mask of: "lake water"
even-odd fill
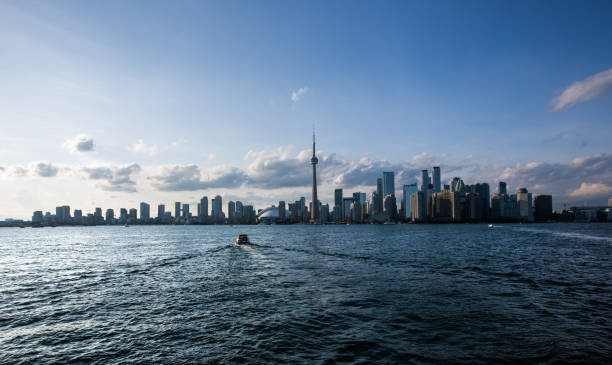
[[[611,363],[612,354],[612,224],[509,224],[489,229],[487,225],[281,226],[118,226],[0,229],[0,363],[87,362],[176,362],[291,363],[452,362],[552,362],[561,361]],[[256,246],[236,246],[232,243],[238,233],[247,233]]]

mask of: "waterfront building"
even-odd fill
[[[189,205],[188,203],[184,203],[182,206],[182,218],[186,221],[188,220],[190,216],[190,212]]]
[[[200,200],[200,208],[199,217],[202,218],[207,218],[208,216],[208,198],[207,196],[203,196]]]
[[[433,168],[432,177],[433,181],[434,189],[433,189],[436,193],[441,191],[441,182],[440,167],[438,166],[434,166]]]
[[[427,217],[426,216],[425,204],[426,204],[425,198],[425,194],[423,191],[419,191],[411,195],[411,216],[413,222],[421,222],[426,221]]]
[[[179,202],[175,202],[174,216],[177,221],[180,218],[181,214],[181,203]]]
[[[383,192],[383,179],[381,178],[377,178],[376,196],[377,198],[375,203],[376,207],[375,206],[376,211],[382,213],[383,211],[383,201],[384,197]]]
[[[507,186],[506,182],[500,181],[498,184],[498,194],[505,195],[507,195]]]
[[[480,218],[478,219],[488,220],[490,215],[490,189],[488,183],[478,183],[471,186],[471,192],[479,195],[479,214]]]
[[[236,208],[236,203],[233,201],[229,201],[228,204],[228,219],[230,222],[234,222],[235,218]]]
[[[526,188],[519,188],[517,192],[516,199],[518,207],[519,218],[522,220],[533,221],[532,200],[532,195],[528,192]]]
[[[452,181],[451,182],[451,191],[454,192],[465,192],[466,188],[466,187],[462,179],[458,177],[454,177]]]
[[[41,211],[34,211],[31,219],[32,223],[42,223],[43,219],[43,212]]]
[[[64,206],[56,207],[56,220],[60,223],[65,223],[70,221],[70,207],[66,205]]]
[[[222,207],[222,197],[218,195],[217,195],[212,199],[211,206],[212,206],[211,215],[215,223],[219,223],[223,216]]]
[[[390,195],[385,196],[384,203],[384,213],[388,221],[389,220],[396,220],[397,216],[397,204],[396,199],[394,194],[390,194]]]
[[[446,190],[445,191],[434,193],[431,198],[431,219],[435,222],[459,222],[462,218],[462,205],[460,201],[460,194]]]
[[[420,183],[421,181],[420,190],[421,192],[425,192],[426,191],[428,187],[430,182],[428,172],[428,170],[424,169],[422,171],[421,169],[421,174]]]
[[[320,217],[320,221],[323,223],[325,223],[329,222],[330,209],[329,204],[322,204],[321,207]]]
[[[343,204],[342,208],[343,212],[343,221],[349,220],[351,212],[350,210],[352,202],[354,201],[353,198],[343,198]]]
[[[148,220],[150,217],[150,205],[144,202],[141,202],[140,205],[140,219],[144,221],[144,220]]]
[[[406,219],[410,220],[411,218],[411,213],[412,215],[411,208],[410,199],[413,194],[417,192],[418,192],[418,188],[417,183],[412,183],[414,184],[407,184],[403,185],[403,195],[402,202],[404,215],[403,218]]]
[[[105,218],[106,224],[109,225],[113,224],[114,218],[114,210],[112,209],[107,209],[106,211]]]
[[[349,219],[351,223],[362,223],[362,214],[361,205],[359,201],[357,200],[353,200],[353,201],[350,205],[350,216],[349,214],[350,219]]]
[[[161,220],[164,217],[165,213],[165,206],[164,204],[160,204],[158,205],[157,214],[157,218]]]
[[[395,195],[395,188],[394,173],[393,171],[389,171],[387,172],[383,172],[383,187],[382,196],[385,197],[389,195]]]
[[[129,209],[129,214],[128,218],[133,219],[131,220],[136,220],[137,218],[137,210],[138,209],[133,208]]]
[[[535,210],[534,217],[536,221],[547,221],[552,219],[552,195],[537,195],[534,199],[534,206]]]
[[[74,217],[77,218],[82,218],[83,214],[82,216],[82,210],[78,209],[75,209],[74,212]]]
[[[284,221],[286,217],[286,210],[285,201],[279,201],[278,209],[280,221]]]
[[[504,217],[505,211],[504,202],[505,204],[505,196],[501,194],[496,193],[491,197],[491,201],[490,218],[494,220],[498,220]]]

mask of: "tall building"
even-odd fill
[[[138,219],[137,218],[137,209],[133,208],[130,208],[129,211],[128,217],[134,220]]]
[[[384,212],[387,217],[387,219],[392,220],[396,220],[397,216],[397,204],[396,199],[394,194],[390,194],[384,197]]]
[[[189,204],[188,203],[184,203],[182,207],[182,217],[187,220],[190,216],[189,208]]]
[[[234,219],[238,222],[243,222],[245,217],[245,212],[244,207],[241,201],[236,201],[235,206],[235,214]]]
[[[236,203],[233,201],[229,201],[228,204],[228,218],[230,222],[234,221],[235,217],[236,209]]]
[[[507,195],[507,186],[506,182],[500,181],[498,185],[498,194]]]
[[[222,217],[222,197],[218,195],[217,195],[213,198],[212,202],[211,217],[216,221],[220,220]]]
[[[74,212],[74,217],[77,218],[81,218],[82,216],[82,210],[78,209],[75,209]]]
[[[33,213],[32,220],[31,218],[32,223],[41,223],[43,220],[43,212],[41,211],[36,211]]]
[[[471,186],[471,192],[479,195],[479,202],[480,218],[484,220],[488,220],[490,216],[490,189],[488,183],[478,183]]]
[[[69,221],[70,219],[70,207],[66,205],[64,206],[56,207],[56,219],[60,222],[64,223]]]
[[[383,211],[383,201],[384,197],[383,192],[383,179],[381,178],[377,178],[376,192],[376,196],[374,202],[375,208],[374,206],[374,211],[380,213],[384,212]]]
[[[318,208],[319,204],[317,193],[316,169],[318,163],[318,159],[315,153],[315,134],[313,128],[313,152],[311,160],[312,170],[312,205],[311,214],[310,218],[312,222],[320,222],[319,212],[320,213]]]
[[[404,218],[407,219],[411,219],[411,213],[412,215],[411,206],[411,196],[418,191],[417,183],[412,183],[414,184],[409,184],[403,185],[403,198],[404,214]]]
[[[411,210],[411,216],[413,222],[419,222],[426,221],[427,217],[426,216],[426,211],[425,192],[419,191],[411,195],[411,204],[410,202]]]
[[[526,188],[519,188],[517,192],[516,199],[518,207],[518,214],[520,219],[529,221],[533,220],[532,203],[532,195],[528,192]]]
[[[175,202],[174,216],[176,220],[177,219],[181,216],[181,203],[179,202]]]
[[[441,184],[440,167],[438,166],[434,166],[433,169],[432,176],[434,188],[434,192],[436,192],[436,193],[441,191]]]
[[[200,217],[206,218],[207,216],[208,218],[208,200],[207,196],[205,196],[200,199]]]
[[[281,221],[285,220],[286,216],[286,206],[285,201],[279,201],[278,208],[279,214],[279,218]]]
[[[420,191],[425,192],[428,188],[430,181],[429,183],[429,178],[428,171],[425,169],[421,171],[421,179]]]
[[[141,202],[140,205],[140,219],[143,220],[148,220],[150,217],[150,205],[144,202]]]
[[[165,213],[165,205],[163,204],[159,204],[158,206],[157,217],[158,219],[162,219],[164,217]]]
[[[536,221],[546,221],[552,219],[552,195],[537,195],[534,199],[535,213],[535,217],[534,217]]]
[[[383,172],[383,198],[389,195],[395,195],[395,189],[394,174],[393,170],[388,172]]]
[[[351,205],[354,201],[353,198],[343,198],[343,203],[342,208],[343,214],[342,216],[344,221],[348,220],[350,218],[351,210]]]
[[[114,218],[114,210],[112,209],[107,209],[106,211],[105,218],[106,224],[109,225],[113,224]]]

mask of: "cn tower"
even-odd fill
[[[312,157],[310,161],[312,166],[312,198],[311,219],[311,223],[319,223],[319,210],[317,192],[316,166],[318,163],[318,159],[315,153],[315,138],[314,127],[313,129],[313,152]]]

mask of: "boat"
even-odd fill
[[[239,245],[244,244],[250,244],[250,242],[247,234],[239,234],[235,241],[235,243]]]
[[[495,226],[492,224],[488,224],[488,225],[489,228],[493,228]]]

